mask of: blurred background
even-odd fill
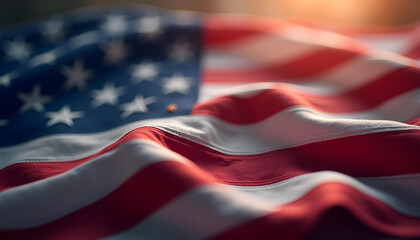
[[[60,0],[0,0],[0,27],[9,25],[32,19],[37,19],[68,10],[81,7],[100,5],[115,5],[131,3],[148,4],[168,9],[187,10],[215,13],[242,13],[284,18],[291,19],[305,19],[307,20],[316,19],[321,22],[357,25],[357,24],[382,25],[397,25],[409,23],[420,19],[420,0],[208,0],[204,1],[190,0],[133,0],[129,1],[121,0]]]

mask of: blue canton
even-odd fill
[[[201,16],[193,15],[180,15],[159,10],[130,7],[111,10],[107,9],[88,9],[76,12],[72,12],[37,22],[30,23],[10,30],[4,29],[0,35],[0,146],[8,146],[22,143],[35,138],[53,134],[74,133],[92,133],[107,130],[139,120],[189,114],[198,94],[201,39]],[[168,114],[165,109],[170,104],[177,105],[177,111]]]

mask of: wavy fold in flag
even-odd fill
[[[399,29],[357,29],[331,28],[329,32],[307,25],[258,17],[171,12],[158,9],[131,6],[115,9],[103,8],[78,10],[5,30],[0,35],[0,191],[0,239],[389,239],[420,238],[420,79],[418,23]],[[405,41],[392,42],[399,37]]]

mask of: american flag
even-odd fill
[[[1,30],[0,39],[0,239],[393,239],[420,238],[420,81],[420,24],[388,29],[355,29],[345,28],[321,30],[314,25],[248,16],[226,15],[206,15],[131,6],[118,8],[95,8],[78,10]]]

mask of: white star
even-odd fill
[[[140,18],[137,22],[138,32],[143,35],[144,35],[150,40],[155,40],[159,36],[162,34],[162,25],[161,20],[159,16],[147,16]]]
[[[144,81],[142,80],[152,81],[158,74],[158,70],[157,63],[155,63],[148,61],[142,61],[141,63],[134,66],[132,72],[132,76],[134,80],[135,83],[138,83]]]
[[[176,73],[171,77],[167,78],[163,78],[164,83],[162,93],[167,94],[174,92],[178,92],[184,94],[185,94],[189,93],[191,85],[191,77],[186,77],[182,74],[180,73]]]
[[[64,21],[60,18],[54,17],[49,20],[42,23],[41,28],[41,32],[44,37],[50,42],[55,42],[60,39],[64,36],[64,30],[63,32],[64,25]]]
[[[91,91],[91,95],[93,98],[93,102],[92,100],[91,104],[93,107],[97,107],[104,104],[116,105],[118,102],[118,97],[122,95],[123,95],[124,91],[122,87],[115,88],[114,84],[106,83],[103,89],[99,90],[93,90]]]
[[[102,25],[101,27],[107,32],[112,35],[117,35],[122,33],[126,31],[127,27],[127,23],[125,17],[126,16],[113,14],[107,16],[105,21]]]
[[[5,126],[8,124],[8,120],[4,119],[0,119],[0,127]]]
[[[40,112],[44,110],[44,105],[49,102],[51,101],[51,96],[43,95],[41,93],[41,89],[39,84],[36,84],[30,93],[25,93],[19,92],[17,93],[17,97],[23,102],[23,106],[21,107],[19,111],[22,112],[22,113],[32,109],[38,112]]]
[[[182,37],[178,37],[175,41],[175,43],[171,46],[170,47],[169,52],[168,54],[170,58],[178,63],[184,63],[190,60],[194,55],[192,47],[188,40]]]
[[[92,72],[88,70],[84,69],[84,64],[82,60],[76,60],[73,66],[74,67],[64,66],[62,69],[62,74],[66,77],[66,81],[64,85],[64,88],[69,89],[75,88],[75,87],[80,89],[78,90],[83,90],[86,88],[87,84],[87,80],[93,76]]]
[[[6,87],[10,86],[10,84],[11,78],[9,74],[7,74],[0,77],[0,86],[2,85]]]
[[[83,116],[83,112],[78,111],[76,112],[71,112],[70,107],[67,105],[63,107],[57,112],[48,112],[44,115],[50,119],[46,124],[47,127],[60,123],[62,123],[68,126],[73,126],[74,124],[73,119],[76,118],[80,118]]]
[[[124,43],[122,40],[113,40],[109,42],[102,48],[105,54],[104,59],[104,60],[107,64],[116,65],[117,65],[121,63],[127,58],[128,52],[128,48]]]
[[[125,118],[136,112],[144,113],[148,111],[147,105],[151,104],[151,103],[155,102],[156,97],[151,97],[143,98],[143,96],[141,95],[137,95],[133,100],[132,102],[126,103],[121,105],[121,106],[122,111],[123,109],[122,118]]]
[[[13,61],[14,60],[21,62],[26,59],[30,56],[30,47],[25,41],[24,37],[22,36],[16,36],[13,41],[7,41],[4,46],[4,51],[5,51],[8,58]]]

